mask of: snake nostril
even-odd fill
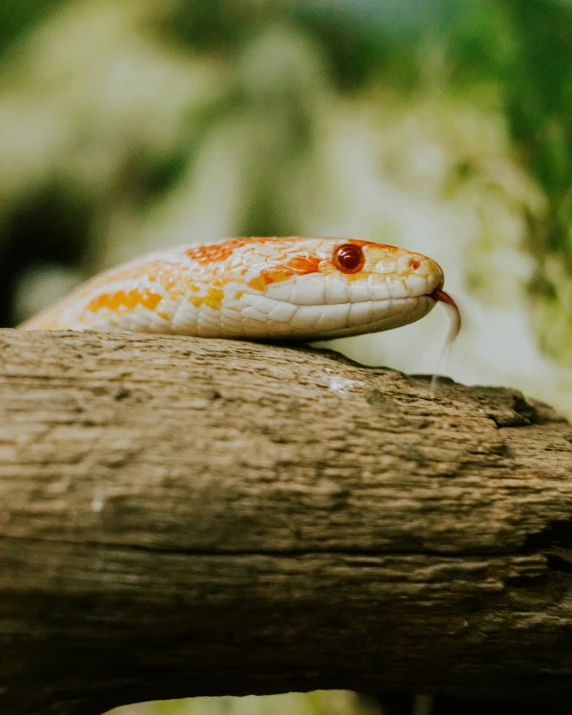
[[[417,258],[412,258],[409,263],[411,271],[412,270],[416,270],[420,267],[421,263]]]

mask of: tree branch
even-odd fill
[[[206,694],[266,693],[322,688],[383,689],[475,695],[554,693],[572,689],[572,429],[549,408],[508,389],[465,387],[444,380],[434,398],[427,379],[358,366],[327,352],[226,341],[127,335],[1,332],[0,341],[0,711],[16,715],[35,713],[96,714],[120,703]]]

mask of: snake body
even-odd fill
[[[319,340],[387,330],[411,323],[423,317],[440,301],[454,305],[453,301],[442,289],[444,278],[441,267],[428,257],[396,247],[353,239],[309,237],[232,238],[222,242],[169,249],[142,257],[92,278],[55,305],[44,310],[20,327],[29,330],[92,330],[108,332],[122,331],[245,339]]]

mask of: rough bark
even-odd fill
[[[572,689],[572,429],[549,408],[507,388],[464,387],[445,380],[434,397],[425,378],[362,367],[325,352],[227,341],[124,335],[1,332],[0,345],[0,712],[15,715],[34,713],[95,714],[120,703],[206,694],[265,693],[330,687],[474,695],[552,694]]]

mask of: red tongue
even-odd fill
[[[451,346],[453,344],[459,333],[461,328],[461,316],[460,311],[456,303],[452,297],[440,288],[436,288],[430,295],[435,301],[444,303],[446,305],[451,309],[452,315],[452,320],[450,332],[447,339],[447,345]]]

